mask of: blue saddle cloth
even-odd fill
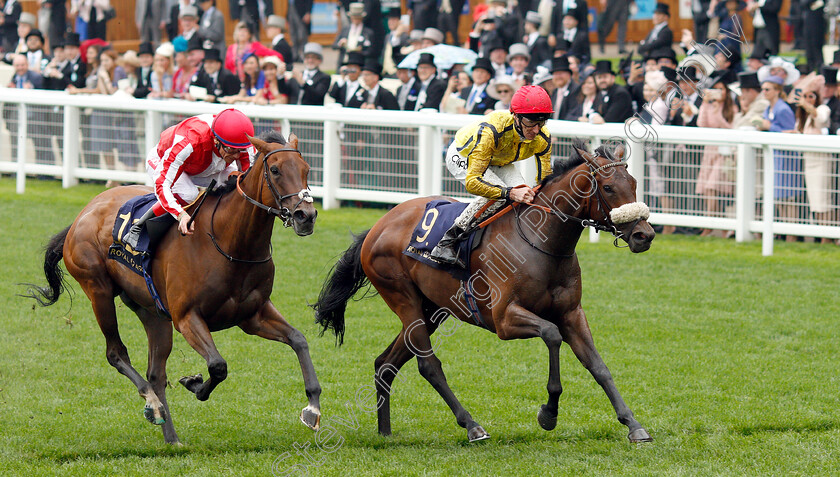
[[[409,244],[403,253],[408,256],[434,268],[445,270],[458,280],[467,280],[470,276],[470,253],[476,232],[471,233],[468,239],[459,242],[458,256],[467,265],[463,269],[455,265],[440,262],[431,257],[431,252],[446,232],[453,224],[456,219],[469,204],[461,202],[452,202],[445,200],[435,200],[426,204],[425,212],[413,232]]]
[[[137,274],[143,277],[158,309],[169,317],[169,313],[162,301],[149,273],[153,254],[150,237],[145,226],[142,229],[136,250],[122,242],[122,238],[130,229],[132,224],[141,217],[157,202],[155,194],[151,193],[146,195],[134,197],[121,206],[117,215],[112,233],[114,242],[109,249],[108,257],[124,265]]]

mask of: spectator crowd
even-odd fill
[[[822,59],[829,25],[823,0],[793,0],[788,18],[796,38],[793,47],[805,51],[798,66],[796,53],[781,53],[780,0],[692,0],[693,29],[673,33],[669,4],[656,3],[651,31],[632,50],[626,38],[627,22],[635,6],[630,0],[600,0],[596,54],[589,40],[589,6],[586,0],[490,0],[472,7],[463,0],[411,0],[405,12],[394,0],[339,1],[341,26],[332,45],[338,57],[335,79],[325,72],[323,46],[308,41],[312,18],[312,0],[289,1],[287,16],[272,15],[271,1],[231,0],[228,18],[217,9],[215,0],[138,0],[134,17],[142,39],[138,49],[118,55],[105,40],[107,21],[116,15],[108,0],[71,0],[69,23],[65,2],[41,0],[40,18],[22,11],[19,0],[6,0],[0,18],[2,58],[16,71],[7,87],[64,90],[71,94],[125,94],[140,98],[234,103],[323,105],[327,96],[344,107],[414,111],[429,108],[451,113],[480,115],[507,108],[516,89],[531,83],[545,88],[553,101],[555,119],[601,124],[639,121],[647,125],[742,129],[800,134],[837,135],[840,128],[839,52],[828,65]],[[733,151],[711,146],[703,148],[664,148],[650,152],[651,190],[663,211],[673,209],[673,196],[694,193],[709,214],[727,215],[734,189]],[[781,217],[836,224],[836,162],[826,155],[776,152],[775,196]],[[88,118],[90,149],[108,154],[111,136],[97,137],[97,131],[133,131],[133,117],[112,115]],[[679,181],[668,180],[683,161],[699,163],[692,190],[679,190]],[[617,25],[619,62],[603,59],[606,38]],[[458,34],[458,21],[467,10],[473,25],[466,38]],[[755,35],[747,41],[734,35],[748,21]],[[18,112],[7,104],[2,110],[8,125]],[[118,155],[140,161],[138,150],[125,150]],[[225,38],[225,24],[236,20],[232,38]],[[423,50],[438,45],[455,45],[452,49]],[[270,42],[259,42],[261,28]],[[390,90],[380,81],[392,77]]]

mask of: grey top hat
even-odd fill
[[[528,22],[538,25],[540,25],[542,21],[542,19],[539,13],[535,11],[528,11],[525,17],[525,21]]]
[[[309,54],[316,55],[323,59],[323,49],[321,45],[317,43],[313,42],[309,42],[304,45],[303,54],[305,56]]]
[[[529,62],[531,57],[527,46],[523,43],[515,43],[510,46],[508,56],[507,58],[509,62],[513,58],[518,56],[522,56],[526,57]]]
[[[37,20],[34,14],[27,12],[22,12],[19,17],[18,21],[19,25],[21,23],[27,24],[33,27],[36,27]]]
[[[283,17],[276,15],[269,15],[266,22],[267,27],[275,27],[281,29],[281,30],[286,28],[286,21]]]
[[[443,43],[444,39],[444,34],[436,28],[430,27],[425,29],[423,35],[423,39],[429,39],[433,41],[438,44]]]
[[[199,16],[197,7],[192,5],[186,6],[181,6],[179,10],[179,18],[190,17],[198,18]]]
[[[364,10],[364,3],[360,2],[354,2],[349,4],[348,11],[348,16],[366,16],[366,12]]]
[[[424,35],[424,31],[422,30],[412,30],[409,34],[409,40],[412,42],[420,41],[423,39]]]

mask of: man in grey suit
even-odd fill
[[[204,40],[203,49],[215,49],[220,52],[220,56],[223,62],[226,53],[225,32],[225,21],[224,16],[216,7],[215,0],[200,0],[199,7],[203,12],[199,24],[199,35]]]
[[[139,32],[141,42],[150,42],[157,45],[161,43],[161,31],[165,24],[165,20],[163,16],[166,4],[166,0],[137,0],[135,7],[135,22]]]

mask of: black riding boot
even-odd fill
[[[149,219],[155,217],[154,207],[152,207],[139,219],[133,224],[127,234],[122,239],[123,243],[129,246],[133,249],[137,248],[139,237],[145,222]]]
[[[457,264],[462,267],[465,265],[458,259],[458,244],[465,235],[465,231],[457,224],[453,224],[450,228],[444,235],[431,253],[431,257],[441,262],[451,264]]]

